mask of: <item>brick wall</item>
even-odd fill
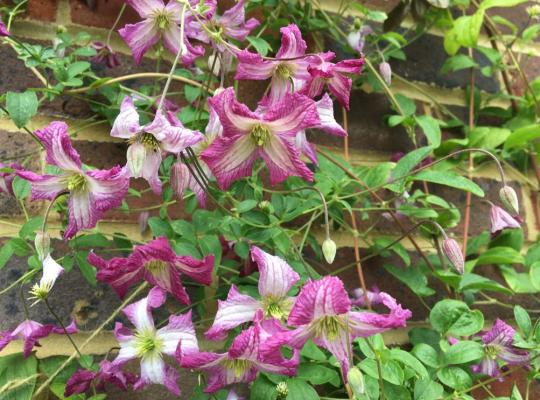
[[[468,79],[466,74],[441,75],[439,71],[445,58],[440,32],[432,31],[406,48],[407,61],[392,63],[394,72],[399,76],[394,79],[393,90],[415,100],[419,109],[436,115],[433,99],[450,108],[458,115],[466,115],[465,87]],[[65,27],[69,32],[87,31],[97,40],[104,39],[122,4],[123,0],[29,0],[26,18],[15,23],[12,30],[15,35],[34,41],[50,41],[59,26]],[[350,156],[352,165],[369,165],[379,161],[387,161],[393,152],[410,150],[412,145],[404,129],[385,127],[382,117],[391,112],[388,101],[383,94],[370,93],[370,87],[352,94],[349,121]],[[83,289],[88,286],[77,272],[72,272],[66,286],[66,295],[58,305],[63,310],[62,315],[74,315],[83,328],[92,329],[119,303],[106,286]],[[84,158],[84,162],[101,168],[125,161],[125,145],[109,136],[109,126],[97,125],[79,132],[75,138],[75,146]],[[61,118],[74,128],[84,125],[82,120],[92,114],[86,105],[76,99],[65,97],[41,109],[41,114],[30,123],[31,128],[42,127],[53,119]],[[40,86],[39,80],[17,60],[9,47],[0,47],[2,63],[0,70],[0,93]],[[381,269],[381,259],[375,258],[363,266],[366,272],[368,285],[376,284],[382,289],[395,294],[398,300],[412,309],[416,320],[420,321],[426,317],[424,309],[410,292],[402,289],[401,285]],[[38,150],[32,141],[7,120],[0,119],[0,160],[15,158]],[[539,229],[534,222],[534,201],[525,177],[507,170],[511,184],[518,192],[524,212],[526,241],[529,245],[538,237]],[[148,235],[141,238],[137,223],[138,214],[111,212],[99,226],[100,232],[122,232],[135,239],[148,239]],[[16,234],[23,219],[12,199],[0,194],[0,236],[5,237]],[[148,57],[136,68],[130,61],[126,45],[114,34],[112,46],[122,54],[122,66],[114,75],[155,70],[155,59]],[[491,199],[497,199],[498,176],[492,165],[486,165],[473,171],[473,177]],[[17,305],[16,293],[0,299],[0,311],[5,317],[0,323],[1,330],[22,319],[22,310]],[[536,57],[540,55],[540,42],[518,49],[520,58],[529,77],[535,77],[540,68]],[[337,231],[333,236],[340,248],[336,260],[336,268],[354,262],[351,235]],[[26,271],[24,260],[14,259],[0,274],[0,281],[3,287]],[[479,233],[488,226],[488,210],[485,204],[477,203],[470,234]],[[335,153],[342,153],[342,139],[316,134],[310,135],[313,141]],[[464,194],[430,184],[430,189],[463,209]],[[496,10],[519,26],[526,18],[524,12],[526,4],[512,9]],[[487,94],[502,90],[499,79],[480,78],[477,85]],[[397,1],[371,0],[365,4],[387,10]],[[392,333],[386,337],[391,343],[406,340],[406,330]],[[140,207],[155,203],[156,198],[147,197],[131,203],[131,207]],[[242,83],[244,97],[261,92],[259,88]],[[351,287],[358,286],[356,275],[351,272],[344,275]],[[322,3],[328,11],[335,10],[340,1],[327,0]],[[130,9],[124,16],[121,24],[138,20]],[[182,218],[182,207],[176,206],[170,209],[174,217]],[[497,280],[495,270],[486,267],[482,273]],[[390,225],[380,227],[387,235],[395,234],[395,228]],[[56,345],[44,346],[42,352],[51,348],[61,351],[63,345],[55,341]],[[421,246],[431,251],[431,245],[421,238],[417,238]],[[29,209],[30,213],[40,213],[40,205],[33,205]],[[89,352],[99,354],[104,347],[94,346]],[[39,170],[39,158],[35,157],[32,166]],[[402,24],[404,28],[410,27],[414,22],[407,20]],[[406,240],[402,243],[411,251],[413,246]],[[43,311],[36,307],[33,312],[38,317]],[[490,46],[484,35],[480,43]],[[452,132],[443,132],[447,137],[456,134]],[[519,303],[523,300],[517,297],[511,301]],[[514,88],[522,91],[516,81]],[[329,44],[339,50],[339,44]],[[15,344],[8,349],[17,350]],[[458,226],[456,234],[463,230]]]

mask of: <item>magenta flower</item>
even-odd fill
[[[183,349],[177,352],[177,360],[182,367],[199,369],[208,372],[208,386],[203,390],[207,393],[212,393],[230,384],[253,381],[259,371],[291,376],[295,375],[298,362],[298,356],[291,359],[284,358],[276,347],[274,340],[279,336],[278,332],[266,332],[260,320],[261,314],[259,311],[259,316],[255,318],[255,324],[242,332],[234,339],[229,350],[225,353],[197,352],[185,353]]]
[[[366,296],[371,305],[381,304],[384,298],[381,294],[381,292],[377,286],[373,286],[371,290],[367,290],[367,296],[365,295],[363,289],[359,288],[354,289],[352,293],[353,295],[351,299],[351,305],[358,307],[362,307],[362,308],[367,306],[366,301]]]
[[[97,390],[103,390],[107,382],[112,383],[120,389],[124,391],[128,389],[128,385],[135,383],[138,379],[134,374],[122,371],[119,367],[114,365],[109,360],[102,360],[98,371],[92,371],[81,369],[77,370],[70,378],[66,384],[64,395],[66,397],[87,392],[93,384]]]
[[[315,103],[311,99],[298,94],[288,95],[279,103],[272,106],[261,114],[250,111],[247,107],[236,100],[233,88],[228,88],[209,100],[211,106],[216,112],[223,127],[223,135],[215,140],[201,155],[202,160],[206,163],[213,173],[221,189],[227,189],[234,180],[251,175],[254,162],[259,156],[263,159],[270,171],[270,184],[276,184],[291,176],[300,176],[311,182],[313,174],[301,160],[299,153],[295,145],[295,136],[304,129],[316,126],[320,123]]]
[[[0,36],[4,37],[8,37],[10,36],[10,32],[8,31],[7,27],[4,23],[0,17]]]
[[[117,322],[115,328],[115,335],[120,345],[120,349],[118,355],[111,365],[115,367],[120,367],[128,361],[136,358],[140,359],[141,369],[141,375],[138,381],[133,386],[136,391],[150,384],[160,384],[166,386],[169,391],[175,395],[181,395],[177,382],[179,376],[176,370],[164,362],[163,355],[173,356],[178,351],[188,354],[199,351],[194,328],[191,319],[191,311],[183,315],[170,315],[168,325],[159,329],[155,327],[151,312],[152,308],[157,308],[164,304],[166,297],[166,292],[158,287],[153,287],[146,297],[129,305],[123,311],[135,328],[134,332],[124,327],[121,323]]]
[[[512,327],[499,319],[496,320],[492,328],[480,337],[484,346],[484,356],[479,364],[472,367],[473,372],[488,375],[492,377],[496,377],[500,374],[500,370],[498,361],[511,365],[518,365],[527,363],[529,360],[528,352],[513,347],[513,339],[516,332]]]
[[[157,286],[170,293],[177,299],[185,304],[189,304],[190,300],[181,281],[181,275],[185,274],[197,282],[208,285],[212,282],[212,271],[214,264],[214,255],[209,255],[200,261],[188,256],[177,256],[170,246],[168,240],[164,237],[160,237],[143,245],[136,246],[131,254],[126,258],[116,257],[106,261],[92,252],[88,254],[88,262],[96,267],[98,271],[96,276],[98,280],[110,284],[120,297],[123,298],[131,286],[144,279],[153,285]]]
[[[97,51],[96,57],[95,55],[91,60],[96,63],[100,64],[104,63],[109,68],[114,68],[119,67],[121,63],[119,57],[109,45],[100,41],[94,41],[91,46]]]
[[[0,351],[4,349],[11,341],[19,339],[19,340],[23,340],[23,351],[24,357],[28,357],[30,354],[34,346],[40,346],[39,340],[48,336],[52,333],[59,334],[66,334],[63,328],[48,324],[44,325],[38,322],[27,319],[20,324],[12,331],[5,331],[0,333]],[[66,328],[67,333],[72,334],[77,332],[77,329],[73,320]]]
[[[161,194],[162,185],[158,175],[162,159],[162,152],[177,154],[203,139],[203,135],[199,132],[185,128],[177,118],[170,111],[166,116],[158,110],[152,123],[140,127],[138,113],[131,97],[127,96],[122,101],[120,112],[113,125],[111,132],[111,136],[130,140],[130,145],[127,152],[127,165],[132,177],[136,178],[141,177],[147,180],[154,193]]]
[[[271,255],[252,245],[251,252],[252,259],[258,266],[260,274],[258,288],[261,299],[257,300],[248,295],[241,294],[233,284],[231,287],[227,299],[223,301],[218,301],[218,310],[213,325],[205,334],[208,339],[213,340],[224,339],[228,331],[246,322],[253,321],[258,310],[262,310],[264,316],[280,319],[286,319],[294,301],[288,294],[300,277],[284,260],[279,257]]]
[[[491,236],[495,237],[505,229],[510,228],[520,228],[521,226],[518,220],[502,208],[491,204],[490,214]]]
[[[265,60],[261,55],[244,50],[237,54],[239,62],[235,79],[260,80],[272,79],[269,94],[269,100],[270,104],[275,104],[282,100],[286,94],[299,91],[310,78],[308,70],[309,61],[304,57],[307,46],[301,35],[299,28],[294,23],[280,29],[282,37],[281,46],[275,57],[278,60]]]
[[[406,320],[412,316],[410,311],[401,307],[394,298],[385,293],[379,293],[382,303],[390,310],[389,314],[383,315],[370,312],[363,312],[351,311],[351,303],[341,280],[336,277],[328,276],[319,280],[308,282],[302,289],[289,315],[288,325],[296,327],[289,342],[292,347],[300,349],[311,338],[317,345],[325,348],[332,353],[340,363],[344,376],[347,376],[350,361],[348,355],[352,353],[351,344],[352,340],[358,337],[367,337],[393,328],[405,326]]]
[[[18,175],[30,182],[32,187],[32,200],[39,200],[43,199],[52,200],[63,193],[69,193],[68,207],[69,211],[69,222],[64,235],[65,240],[73,237],[79,230],[93,228],[105,212],[119,206],[127,192],[129,185],[129,179],[123,168],[116,166],[108,170],[84,170],[78,152],[73,148],[67,132],[67,125],[62,122],[52,122],[49,126],[34,133],[45,146],[47,163],[58,167],[62,172],[58,175],[39,175],[29,171],[17,171]]]
[[[341,61],[335,64],[329,61],[332,57],[328,57],[324,58],[319,55],[310,57],[309,62],[308,71],[312,76],[300,92],[301,93],[313,98],[321,94],[326,84],[327,88],[336,98],[342,106],[349,110],[349,99],[352,86],[352,79],[344,74],[360,74],[364,63],[364,59],[353,59]]]
[[[118,31],[120,35],[128,45],[131,50],[136,63],[139,64],[144,54],[163,37],[165,47],[175,54],[179,53],[181,30],[179,25],[181,22],[182,4],[174,0],[170,0],[166,6],[162,0],[126,0],[144,20],[135,24],[128,24]],[[184,43],[185,47],[182,57],[182,62],[186,65],[192,64],[194,60],[204,54],[204,48],[201,46],[192,46],[185,35]]]
[[[0,169],[6,168],[10,168],[15,171],[9,172],[0,172],[0,193],[5,193],[9,195],[13,195],[13,189],[12,184],[13,180],[16,175],[16,171],[24,168],[18,163],[12,163],[8,165],[0,162]]]

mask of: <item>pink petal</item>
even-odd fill
[[[295,139],[272,137],[265,145],[261,151],[261,156],[264,160],[270,173],[270,184],[273,185],[280,183],[290,176],[297,176],[302,177],[308,181],[313,181],[313,172],[301,161],[299,152],[293,141]]]
[[[349,78],[342,75],[336,74],[328,83],[328,88],[342,106],[349,110],[349,98],[352,85],[352,80]]]
[[[237,101],[235,95],[234,88],[229,87],[211,98],[207,101],[217,114],[223,127],[223,136],[232,137],[241,134],[248,133],[254,125],[260,122],[260,118],[257,114],[253,112],[245,105]]]
[[[154,330],[154,324],[150,309],[156,308],[164,304],[166,297],[166,292],[162,289],[157,287],[153,287],[145,298],[142,299],[125,307],[123,312],[137,329],[139,331],[147,329],[150,330]]]
[[[136,64],[139,64],[143,56],[152,46],[158,42],[160,35],[158,30],[155,25],[154,21],[150,19],[147,19],[135,24],[128,24],[118,31],[120,35],[131,49]]]
[[[66,177],[51,175],[39,175],[29,171],[17,171],[17,175],[30,182],[32,191],[31,196],[32,200],[43,200],[41,199],[51,200],[55,199],[60,193],[67,190],[67,184]]]
[[[93,201],[91,192],[87,191],[79,191],[77,192],[72,192],[69,197],[68,206],[69,212],[68,225],[64,233],[64,239],[69,239],[75,235],[79,231],[83,229],[90,229],[96,226],[98,220],[102,213],[97,208],[95,202]]]
[[[109,210],[120,206],[129,188],[129,176],[123,168],[117,166],[107,170],[92,170],[87,172],[88,180],[94,201],[96,206],[101,212],[105,212]]]
[[[152,123],[151,123],[142,128],[144,131],[152,134],[155,138],[161,142],[163,150],[176,154],[195,144],[204,138],[200,132],[191,130],[186,128],[174,117],[175,126],[174,127],[164,114],[160,111],[158,111]]]
[[[297,135],[295,141],[295,145],[299,152],[305,156],[314,164],[318,164],[318,160],[316,150],[314,145],[308,142],[305,131],[300,131]]]
[[[300,30],[295,24],[291,24],[287,26],[280,29],[281,35],[281,46],[279,50],[276,55],[276,58],[293,58],[298,57],[304,55],[307,48],[306,42],[303,39]]]
[[[286,298],[288,293],[293,286],[301,277],[288,265],[286,261],[279,257],[268,254],[256,246],[252,246],[251,251],[252,260],[256,262],[260,272],[260,276],[258,286],[259,292],[262,297],[271,297],[275,299],[279,299]]]
[[[264,122],[270,129],[275,134],[294,136],[301,130],[319,125],[320,121],[317,110],[316,103],[311,99],[303,95],[294,93],[296,94],[287,95],[281,102],[270,107],[264,115]]]
[[[141,127],[139,123],[139,115],[136,108],[133,103],[131,96],[125,96],[121,104],[120,112],[114,122],[111,132],[111,136],[121,138],[127,139],[132,137],[141,131]]]
[[[180,344],[182,353],[185,354],[198,351],[198,344],[194,327],[192,321],[191,309],[189,312],[183,315],[170,315],[168,325],[158,330],[157,335],[163,342],[164,346],[162,352],[173,357],[175,355],[177,348]]]
[[[80,157],[76,150],[72,146],[71,141],[67,132],[68,126],[63,122],[53,121],[46,128],[36,131],[35,134],[44,145],[46,152],[46,160],[48,164],[54,165],[64,170],[81,172],[81,165]]]
[[[235,79],[238,80],[266,80],[273,76],[274,70],[278,63],[273,61],[264,60],[258,53],[252,53],[247,50],[242,50],[237,54],[238,64]]]
[[[159,177],[159,169],[161,164],[162,158],[160,150],[152,150],[147,152],[147,155],[143,165],[142,172],[142,177],[149,183],[150,187],[155,194],[161,194],[162,188],[162,184]]]
[[[179,271],[188,276],[197,282],[207,285],[210,285],[212,282],[212,273],[214,265],[214,255],[210,254],[200,261],[189,256],[180,256],[176,257],[175,266]]]
[[[136,12],[141,16],[139,17],[146,18],[151,17],[154,12],[164,9],[164,4],[162,0],[126,0],[129,5],[134,8]]]
[[[349,354],[352,354],[351,342],[352,338],[348,334],[346,329],[340,329],[338,334],[336,338],[329,339],[327,335],[325,335],[321,338],[315,338],[314,343],[325,348],[332,353],[333,356],[340,362],[341,368],[343,372],[343,376],[347,376],[349,368]]]
[[[338,124],[334,117],[334,112],[333,103],[329,95],[326,92],[321,99],[316,103],[318,113],[320,121],[318,128],[330,134],[343,137],[347,136],[347,132]]]

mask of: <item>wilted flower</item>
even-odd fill
[[[47,297],[51,290],[58,277],[64,272],[64,268],[61,266],[48,254],[43,261],[43,274],[39,284],[35,284],[32,288],[30,292],[32,294],[32,298],[35,298],[37,301],[45,299]]]
[[[152,308],[157,308],[164,304],[166,297],[166,292],[161,288],[153,287],[146,297],[124,308],[123,312],[135,327],[135,333],[126,328],[118,321],[115,327],[115,335],[120,345],[120,350],[117,357],[112,363],[112,367],[120,367],[130,360],[137,358],[141,360],[141,375],[139,379],[134,385],[134,390],[139,390],[150,384],[160,384],[166,386],[168,390],[176,396],[180,396],[180,390],[177,384],[179,376],[176,370],[164,362],[163,355],[173,356],[178,349],[187,354],[198,351],[198,345],[191,317],[191,310],[183,315],[170,315],[168,325],[156,330],[151,312]]]
[[[29,171],[17,171],[17,174],[31,183],[33,200],[53,200],[63,193],[69,193],[68,207],[69,211],[69,223],[64,235],[65,240],[73,237],[79,230],[93,228],[105,212],[120,205],[129,188],[129,178],[121,167],[117,166],[107,170],[84,170],[79,155],[72,146],[67,130],[67,125],[63,122],[52,122],[49,126],[34,133],[45,146],[47,163],[58,167],[61,171],[61,175],[39,175]]]
[[[92,61],[99,64],[104,63],[106,64],[108,68],[114,68],[118,67],[121,63],[119,57],[109,45],[100,41],[94,41],[91,46],[98,52],[91,60]]]
[[[38,322],[27,319],[20,324],[12,331],[5,331],[0,333],[0,351],[4,349],[11,341],[19,339],[19,340],[23,340],[23,351],[24,357],[28,357],[30,354],[34,346],[40,346],[39,340],[48,336],[52,333],[59,334],[64,334],[66,333],[63,328],[48,324],[44,325]],[[67,334],[72,334],[77,332],[77,329],[73,320],[66,328]]]
[[[212,280],[212,271],[214,264],[214,255],[209,255],[200,261],[189,256],[177,256],[170,246],[168,240],[163,236],[142,245],[135,246],[133,252],[126,258],[116,257],[106,261],[92,252],[88,254],[88,262],[97,268],[97,280],[110,284],[120,297],[124,297],[129,287],[144,279],[153,285],[160,287],[170,293],[177,299],[187,305],[191,302],[182,284],[181,275],[185,274],[200,283],[208,285]]]
[[[170,0],[166,6],[162,0],[126,0],[144,20],[135,24],[128,24],[119,30],[119,34],[126,42],[131,49],[135,62],[139,64],[144,54],[163,37],[165,47],[169,49],[173,54],[177,54],[179,51],[181,32],[180,23],[186,24],[186,21],[181,21],[181,17],[183,5],[175,0]],[[198,57],[204,54],[204,48],[201,46],[193,46],[189,43],[187,35],[184,35],[182,62],[186,65],[190,65]]]
[[[300,277],[284,260],[279,257],[271,255],[252,245],[251,252],[252,260],[257,263],[260,273],[258,288],[261,299],[257,300],[248,295],[241,294],[234,285],[231,285],[227,299],[223,301],[218,301],[218,310],[212,327],[205,333],[206,337],[212,340],[223,339],[229,330],[246,322],[253,321],[258,310],[262,311],[264,317],[273,317],[279,320],[287,317],[294,300],[287,294]]]
[[[139,126],[139,116],[130,96],[125,96],[122,102],[119,114],[114,122],[111,132],[111,136],[126,139],[131,143],[127,152],[127,165],[132,177],[136,178],[141,177],[148,181],[149,185],[156,194],[161,193],[162,184],[159,178],[159,169],[162,159],[162,152],[177,154],[203,139],[203,135],[199,132],[185,128],[172,113],[168,112],[166,116],[158,110],[153,121],[145,126]]]
[[[497,318],[492,328],[481,336],[481,338],[484,348],[484,356],[479,364],[472,367],[473,372],[488,375],[492,377],[497,377],[500,373],[499,361],[511,365],[518,365],[527,363],[529,359],[528,353],[524,350],[518,349],[513,346],[513,338],[515,334],[515,330],[509,325]]]
[[[501,208],[492,204],[491,206],[490,213],[491,235],[493,237],[499,234],[503,229],[512,228],[521,228],[520,224],[517,219]]]
[[[510,214],[515,215],[519,215],[519,203],[518,199],[517,194],[513,188],[509,186],[505,185],[500,189],[499,194],[501,201]]]
[[[77,370],[70,378],[67,382],[65,387],[64,396],[67,397],[77,394],[81,394],[87,392],[93,384],[97,390],[103,390],[106,382],[111,383],[123,390],[127,390],[129,384],[135,383],[138,379],[135,375],[121,370],[118,366],[114,366],[109,360],[102,360],[98,371],[92,371],[81,369]]]
[[[451,238],[447,237],[443,240],[442,247],[443,252],[460,275],[464,273],[465,260],[460,246],[459,245],[456,240]]]
[[[344,376],[347,376],[349,367],[349,356],[352,352],[351,341],[358,337],[367,337],[393,328],[405,326],[406,320],[412,316],[410,311],[402,308],[391,296],[385,293],[380,293],[382,303],[390,310],[389,314],[382,315],[371,312],[365,312],[351,311],[351,302],[340,279],[332,276],[327,276],[319,280],[308,282],[301,290],[289,315],[288,325],[295,327],[288,344],[294,348],[301,349],[310,338],[317,345],[325,348],[332,353],[340,363]]]
[[[314,101],[304,96],[297,94],[287,95],[281,102],[270,107],[261,114],[250,111],[247,106],[238,102],[235,97],[234,90],[231,86],[208,100],[211,106],[217,114],[223,127],[223,135],[214,140],[210,146],[202,152],[201,157],[211,170],[216,178],[218,184],[221,189],[227,189],[234,180],[251,175],[254,162],[259,156],[264,160],[270,172],[270,182],[273,186],[291,176],[300,176],[311,182],[313,174],[300,159],[299,152],[294,143],[295,137],[299,132],[307,128],[317,126],[320,122]]]
[[[379,64],[379,72],[385,83],[389,86],[391,85],[392,79],[392,71],[391,66],[388,62],[384,61]]]

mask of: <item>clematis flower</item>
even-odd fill
[[[519,222],[516,218],[512,216],[506,211],[500,207],[491,204],[490,214],[491,236],[495,237],[505,229],[510,228],[519,228],[521,227]]]
[[[185,368],[193,368],[208,372],[208,385],[203,391],[207,393],[212,393],[228,385],[243,382],[252,382],[256,377],[259,371],[291,376],[295,375],[298,361],[296,357],[290,360],[283,357],[280,352],[276,350],[273,344],[268,344],[269,333],[265,333],[260,321],[261,314],[255,320],[255,324],[239,334],[234,340],[226,353],[197,352],[185,353],[182,348],[177,353],[176,357],[180,365]]]
[[[343,137],[347,136],[347,132],[336,122],[334,115],[333,103],[329,95],[325,93],[322,98],[318,101],[316,103],[317,110],[320,121],[319,125],[315,127],[315,128],[332,135]],[[296,139],[296,145],[300,152],[306,156],[312,163],[317,164],[318,162],[315,148],[312,144],[308,142],[305,131],[298,132]]]
[[[30,354],[34,346],[40,346],[39,340],[48,336],[52,333],[59,334],[65,334],[64,328],[48,324],[45,325],[35,321],[27,319],[20,324],[12,331],[5,331],[0,333],[0,351],[4,349],[11,341],[19,339],[19,340],[23,340],[23,351],[24,357],[28,357]],[[66,328],[67,333],[72,334],[77,332],[77,329],[73,320]]]
[[[51,290],[58,277],[64,272],[64,268],[61,266],[48,254],[43,261],[43,274],[41,279],[39,283],[34,285],[31,290],[32,298],[38,299],[37,301],[45,299],[47,297]]]
[[[118,31],[120,35],[131,49],[135,62],[139,64],[144,54],[162,38],[166,48],[176,55],[179,51],[181,32],[180,24],[183,5],[175,0],[170,0],[166,6],[162,0],[127,0],[127,3],[133,7],[143,20],[135,24],[128,24]],[[182,62],[186,65],[191,65],[195,59],[205,54],[203,46],[192,46],[185,35],[182,57]]]
[[[150,384],[163,384],[173,395],[180,396],[180,391],[177,382],[179,376],[176,370],[164,362],[163,355],[173,356],[178,349],[187,354],[198,351],[198,346],[194,328],[191,319],[191,309],[188,313],[181,315],[170,315],[168,325],[159,329],[155,327],[151,312],[152,308],[157,308],[164,304],[166,297],[166,292],[161,288],[153,287],[146,297],[127,306],[123,311],[135,328],[134,332],[124,327],[121,323],[117,322],[115,328],[115,336],[121,346],[117,358],[111,363],[115,367],[120,367],[130,360],[137,358],[141,360],[141,376],[133,387],[136,391]]]
[[[87,392],[93,384],[97,390],[103,390],[107,382],[112,383],[120,389],[124,391],[128,389],[128,385],[134,383],[139,379],[133,374],[122,371],[119,367],[115,366],[108,360],[102,360],[98,371],[93,371],[82,369],[78,369],[70,378],[67,382],[65,388],[64,397],[68,397],[77,394],[81,394]]]
[[[310,78],[308,70],[309,61],[304,57],[307,46],[301,35],[299,28],[294,23],[280,29],[281,35],[281,46],[276,55],[276,60],[265,60],[261,55],[244,50],[237,54],[238,60],[237,72],[234,79],[261,80],[272,79],[271,82],[269,96],[269,104],[275,104],[282,100],[287,93],[292,93],[300,90]]]
[[[69,193],[68,207],[69,211],[69,222],[64,234],[64,239],[69,239],[82,229],[89,229],[95,227],[98,221],[105,212],[119,206],[127,192],[129,185],[129,179],[122,167],[116,166],[108,170],[85,170],[80,160],[80,156],[72,146],[67,130],[67,125],[62,122],[53,122],[45,128],[34,133],[44,145],[46,152],[46,162],[57,167],[62,171],[59,175],[39,175],[30,171],[17,171],[18,175],[31,183],[32,191],[32,200],[52,200],[64,193]]]
[[[492,377],[497,377],[500,373],[499,361],[511,365],[518,365],[527,363],[529,360],[528,352],[513,347],[513,338],[516,332],[512,327],[501,320],[497,319],[492,328],[481,336],[481,338],[484,348],[484,356],[479,364],[472,367],[473,372],[488,375]]]
[[[4,23],[0,17],[0,36],[4,37],[8,37],[10,36],[10,32],[8,31],[7,27]]]
[[[13,190],[12,184],[13,180],[16,175],[16,171],[22,169],[21,165],[17,163],[12,163],[8,165],[0,162],[0,169],[7,168],[11,168],[14,172],[0,172],[0,193],[5,193],[9,195],[14,195]]]
[[[382,302],[390,311],[387,315],[382,315],[370,312],[363,312],[351,311],[351,303],[341,280],[336,277],[328,276],[319,280],[308,282],[301,290],[289,315],[288,325],[297,327],[293,332],[289,342],[292,347],[300,349],[310,338],[317,345],[325,348],[332,353],[340,363],[344,376],[347,376],[350,361],[348,355],[352,353],[351,341],[358,337],[367,337],[393,328],[405,326],[406,320],[412,316],[410,311],[401,307],[394,298],[383,292],[379,294]]]
[[[114,68],[119,67],[121,63],[119,57],[109,45],[100,41],[96,41],[91,44],[91,47],[95,49],[97,53],[91,60],[96,63],[100,64],[104,63],[108,68]]]
[[[251,258],[258,266],[260,274],[258,288],[261,299],[257,300],[248,295],[241,294],[233,284],[231,287],[227,299],[223,301],[218,301],[218,310],[213,325],[205,334],[208,339],[213,340],[224,339],[228,331],[246,322],[253,321],[258,310],[262,311],[264,316],[279,319],[286,318],[292,306],[294,299],[289,297],[288,293],[300,277],[284,260],[279,257],[270,255],[256,246],[251,247]]]
[[[185,304],[189,304],[190,300],[181,281],[181,275],[184,274],[200,283],[208,285],[212,282],[212,271],[214,264],[214,255],[209,255],[200,261],[188,256],[177,256],[170,246],[168,240],[164,237],[160,237],[143,245],[136,246],[128,258],[116,257],[106,261],[91,251],[88,256],[88,262],[97,268],[97,280],[110,284],[120,297],[124,297],[130,287],[143,279],[156,286],[170,293],[177,299]]]
[[[295,137],[299,132],[307,128],[316,126],[320,123],[315,104],[312,100],[299,94],[287,95],[281,102],[270,107],[264,113],[260,114],[250,111],[247,107],[236,100],[233,88],[227,88],[209,100],[211,106],[217,114],[223,127],[223,135],[214,140],[210,146],[202,152],[201,157],[211,170],[215,177],[221,189],[227,189],[234,180],[250,175],[255,161],[259,156],[265,161],[270,173],[270,181],[272,185],[281,182],[290,176],[300,176],[311,182],[313,174],[300,159],[299,152],[294,144]]]
[[[326,84],[327,88],[336,98],[342,106],[349,110],[349,99],[352,86],[352,79],[344,74],[360,74],[364,63],[364,59],[353,59],[341,61],[335,64],[320,56],[313,56],[309,58],[308,71],[312,77],[299,92],[313,98],[321,94]]]
[[[353,295],[351,299],[351,305],[358,307],[367,307],[366,301],[366,297],[362,288],[355,288],[352,293]],[[384,297],[380,296],[381,292],[377,286],[373,286],[371,290],[367,290],[367,298],[371,305],[381,304]]]
[[[139,123],[139,116],[131,98],[127,95],[122,101],[120,112],[113,125],[111,132],[111,136],[119,138],[128,139],[130,143],[127,153],[127,165],[132,177],[136,178],[141,177],[147,180],[154,193],[161,194],[162,186],[159,176],[159,169],[162,159],[162,152],[177,154],[203,139],[203,135],[199,132],[185,128],[177,118],[171,112],[166,115],[157,110],[154,121],[142,127]]]
[[[351,31],[348,35],[347,38],[348,43],[352,49],[361,54],[365,45],[365,40],[367,36],[373,33],[373,29],[368,25],[362,25],[359,29]]]

